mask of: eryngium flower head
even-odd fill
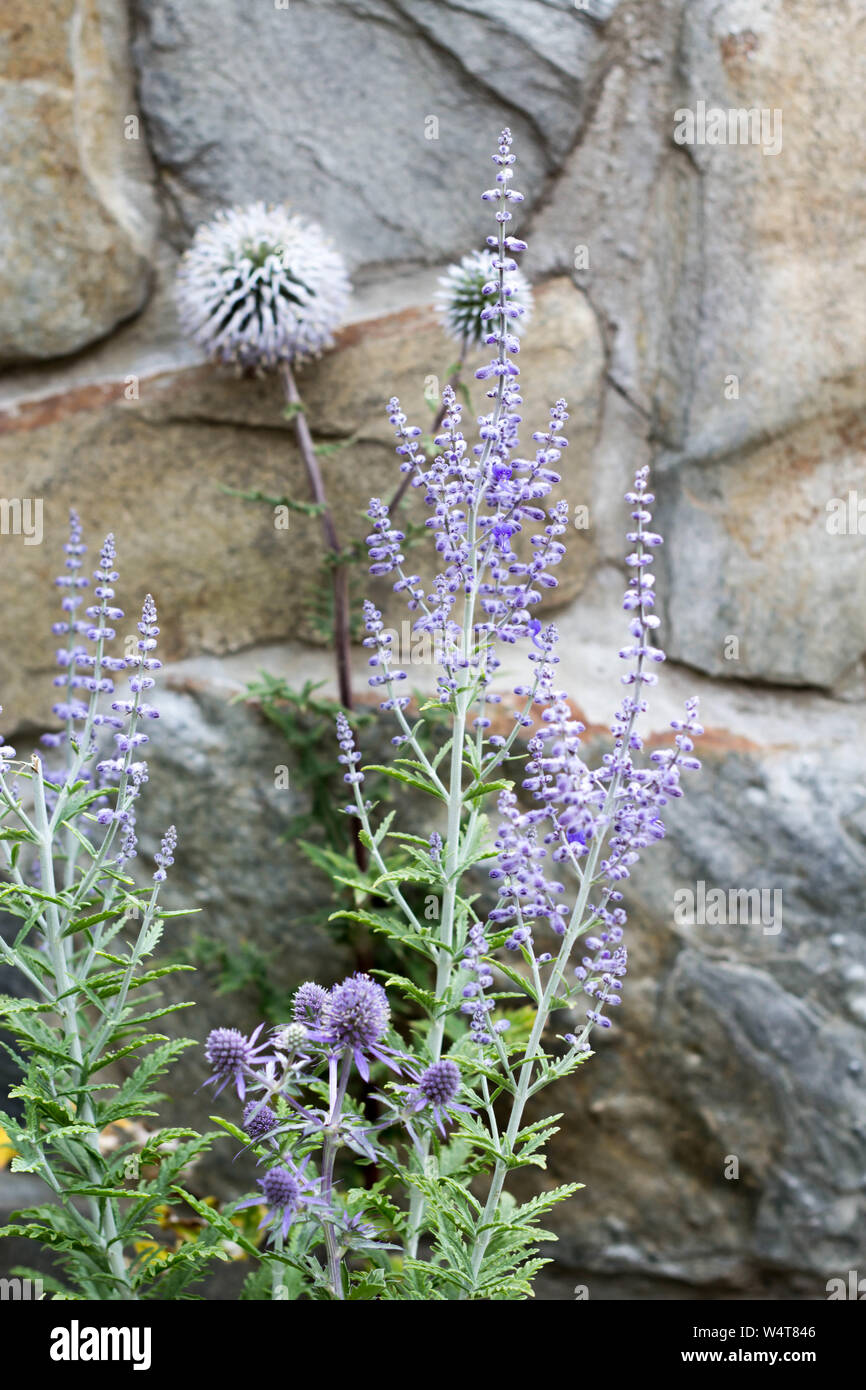
[[[243,1127],[251,1140],[258,1141],[262,1139],[279,1124],[276,1115],[270,1107],[260,1101],[249,1101],[245,1107],[243,1114]]]
[[[413,1124],[412,1117],[420,1112],[431,1113],[440,1134],[445,1135],[445,1123],[449,1118],[449,1111],[471,1112],[471,1108],[456,1101],[461,1089],[461,1074],[458,1064],[450,1058],[443,1058],[432,1063],[421,1072],[410,1066],[406,1069],[415,1084],[396,1088],[404,1095],[403,1121],[416,1145],[418,1140]]]
[[[445,1106],[455,1099],[459,1091],[461,1082],[459,1067],[453,1060],[445,1058],[431,1064],[419,1078],[418,1089],[425,1100],[434,1105]]]
[[[319,1191],[318,1180],[307,1178],[304,1171],[308,1161],[309,1155],[297,1166],[288,1159],[285,1164],[269,1169],[259,1183],[268,1209],[258,1229],[270,1225],[273,1234],[280,1233],[285,1240],[293,1220],[303,1208],[328,1206]],[[238,1204],[236,1210],[259,1204],[259,1198],[249,1198]]]
[[[386,1054],[394,1055],[380,1043],[388,1027],[390,1012],[386,991],[366,974],[356,973],[334,987],[328,995],[322,1012],[321,1025],[316,1037],[327,1046],[351,1051],[359,1071],[365,1080],[369,1078],[368,1055],[393,1066]]]
[[[318,1026],[321,1019],[323,1009],[329,992],[315,982],[305,982],[297,989],[293,1002],[293,1021],[307,1026]]]
[[[490,249],[468,253],[459,262],[450,266],[446,274],[439,279],[440,288],[434,302],[446,331],[460,344],[471,348],[481,344],[489,326],[481,317],[482,311],[491,307],[495,302],[498,273],[493,264],[496,254]],[[509,320],[510,330],[519,335],[531,317],[533,302],[531,287],[520,269],[505,271],[505,286],[510,291],[509,304],[522,310],[519,316]]]
[[[230,1081],[234,1083],[239,1097],[243,1100],[246,1094],[246,1077],[252,1074],[253,1066],[261,1064],[266,1060],[260,1056],[266,1044],[254,1045],[263,1025],[259,1026],[249,1038],[236,1029],[220,1028],[211,1031],[205,1044],[205,1055],[214,1072],[204,1084],[216,1083],[215,1094],[219,1094]]]
[[[289,213],[285,206],[269,207],[261,202],[220,212],[212,221],[199,227],[177,271],[176,298],[180,323],[185,332],[215,360],[247,367],[271,367],[317,355],[333,344],[333,334],[344,316],[351,289],[343,259],[331,246],[319,227]]]

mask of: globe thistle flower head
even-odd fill
[[[356,973],[331,990],[323,1008],[320,1028],[315,1037],[329,1048],[351,1051],[360,1074],[365,1080],[369,1079],[368,1057],[374,1057],[395,1070],[399,1070],[391,1059],[395,1054],[381,1042],[388,1027],[390,1010],[385,990],[366,974]]]
[[[284,205],[270,206],[260,202],[222,211],[210,222],[199,227],[177,270],[176,301],[181,328],[215,360],[255,368],[274,368],[282,362],[300,362],[333,345],[333,334],[345,314],[351,290],[345,264],[319,227],[289,213]]]
[[[440,289],[435,296],[434,303],[446,332],[459,343],[471,348],[481,345],[488,330],[488,323],[481,317],[484,310],[489,310],[494,303],[498,285],[498,273],[494,266],[496,255],[492,249],[468,253],[457,263],[450,265],[445,275],[439,278]],[[505,271],[504,284],[510,306],[520,311],[510,322],[511,331],[519,335],[530,319],[533,305],[532,289],[524,275],[518,268]]]
[[[249,1038],[236,1029],[221,1028],[210,1031],[205,1046],[205,1055],[214,1072],[203,1084],[216,1084],[215,1094],[219,1094],[229,1082],[233,1082],[241,1101],[246,1097],[246,1079],[253,1074],[254,1067],[262,1065],[266,1059],[261,1056],[267,1044],[255,1044],[263,1025],[259,1025]]]

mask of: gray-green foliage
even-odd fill
[[[65,583],[74,595],[67,602],[65,672],[57,771],[48,771],[42,754],[17,762],[13,748],[0,749],[0,910],[5,916],[0,953],[21,983],[21,994],[0,998],[0,1017],[13,1041],[5,1045],[21,1073],[10,1093],[16,1112],[0,1111],[0,1122],[15,1153],[10,1168],[41,1177],[54,1198],[18,1214],[0,1235],[30,1238],[48,1248],[67,1279],[48,1283],[56,1296],[113,1299],[181,1296],[211,1257],[223,1254],[218,1231],[174,1249],[162,1248],[157,1219],[167,1206],[184,1202],[183,1173],[212,1140],[187,1128],[147,1129],[140,1123],[158,1116],[160,1079],[192,1040],[170,1038],[160,1030],[161,1019],[187,1005],[165,1002],[162,979],[189,966],[153,962],[168,918],[184,914],[160,909],[161,866],[145,888],[137,887],[126,866],[134,854],[134,808],[147,777],[136,733],[149,712],[142,695],[153,682],[156,612],[149,597],[130,658],[105,657],[120,610],[113,607],[113,544],[107,543],[96,578],[98,602],[84,619],[71,617],[80,603],[82,536],[74,515]],[[109,669],[131,671],[130,699],[108,719],[117,732],[117,756],[107,747],[100,765],[96,739],[109,705]],[[174,832],[163,843],[160,865],[170,864]],[[79,701],[78,690],[90,686],[87,702]]]

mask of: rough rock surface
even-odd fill
[[[523,187],[535,198],[577,133],[603,48],[593,24],[570,5],[524,0],[491,11],[484,3],[441,4],[431,0],[294,0],[284,7],[192,7],[170,0],[133,4],[137,22],[134,47],[142,108],[172,212],[187,230],[227,202],[289,201],[295,209],[315,212],[355,266],[421,259],[434,262],[478,243],[485,230],[478,192],[488,166],[488,130],[509,120],[523,149]]]
[[[10,8],[0,25],[0,119],[5,136],[0,186],[0,362],[41,359],[72,353],[99,339],[141,307],[147,295],[156,218],[147,152],[132,104],[125,12],[111,0],[61,0],[49,7],[27,0]]]

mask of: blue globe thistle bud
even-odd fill
[[[244,1100],[246,1092],[245,1079],[252,1074],[254,1065],[263,1065],[266,1059],[261,1056],[265,1045],[254,1046],[263,1025],[259,1026],[249,1038],[236,1029],[221,1028],[210,1031],[205,1046],[205,1055],[214,1072],[204,1084],[216,1084],[215,1094],[219,1094],[230,1081],[234,1082],[239,1097]]]
[[[177,273],[176,298],[180,323],[185,332],[214,359],[244,367],[269,368],[315,356],[333,344],[333,333],[344,316],[351,290],[344,262],[318,227],[290,214],[285,206],[269,207],[260,202],[219,212],[212,222],[199,227]]]
[[[446,332],[460,344],[475,347],[480,345],[489,331],[489,325],[481,316],[495,304],[498,282],[498,272],[494,266],[495,254],[490,250],[471,252],[449,268],[446,274],[439,278],[440,288],[434,302]],[[510,310],[518,311],[509,321],[511,331],[519,335],[531,317],[533,298],[529,282],[518,268],[505,271],[504,282]]]
[[[293,1002],[293,1018],[295,1022],[300,1023],[306,1026],[317,1027],[321,1020],[322,1012],[328,997],[328,991],[314,982],[306,982],[297,989]]]
[[[252,1141],[260,1141],[278,1125],[277,1117],[271,1108],[258,1101],[251,1101],[244,1107],[243,1118],[243,1127]]]
[[[459,1068],[453,1060],[446,1058],[430,1065],[421,1076],[418,1084],[419,1092],[433,1105],[446,1106],[455,1099],[460,1089],[461,1079]]]

